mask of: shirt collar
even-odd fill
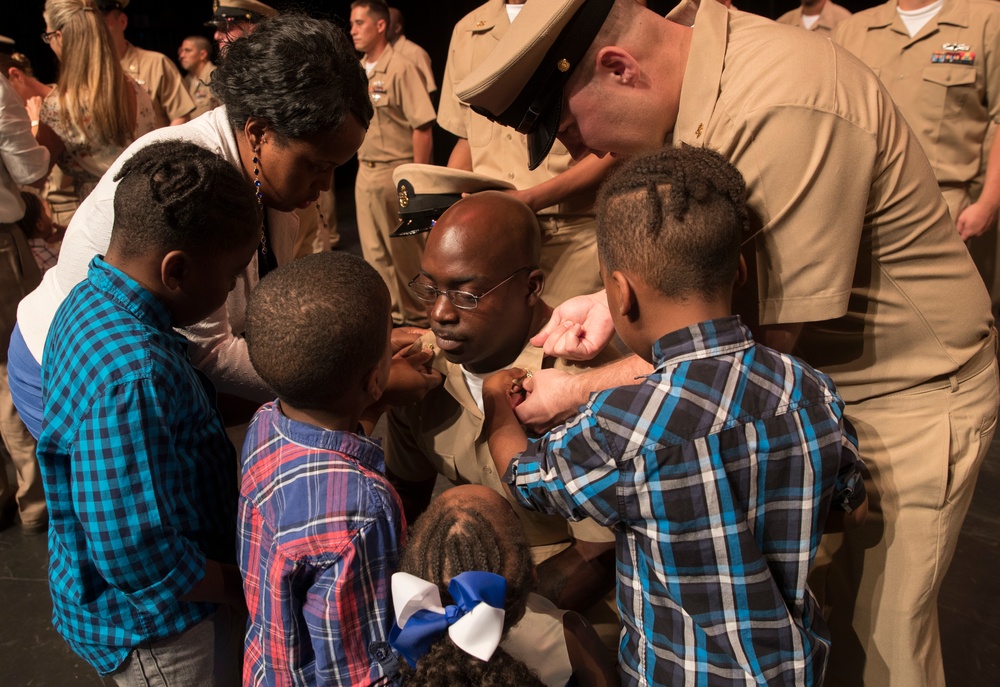
[[[385,473],[385,464],[384,453],[378,441],[359,433],[329,430],[309,424],[290,419],[280,410],[280,402],[275,401],[270,404],[271,424],[275,431],[284,438],[297,444],[311,449],[334,452],[345,456],[381,474]]]
[[[654,372],[659,372],[666,367],[697,359],[714,357],[747,349],[754,344],[750,330],[743,325],[739,316],[734,315],[703,322],[669,333],[654,343],[652,351],[655,368]]]
[[[394,54],[393,46],[391,44],[387,43],[383,51],[380,55],[371,73],[386,73],[390,63]]]
[[[726,52],[730,13],[720,2],[702,2],[694,25],[688,61],[685,70],[673,136],[675,146],[683,142],[699,148],[704,144],[706,130],[718,101]]]
[[[873,9],[867,25],[869,29],[885,28],[891,26],[901,33],[908,35],[904,25],[898,14],[898,4],[897,0],[890,1]],[[940,11],[929,21],[927,26],[944,24],[948,24],[967,28],[970,24],[969,9],[967,3],[950,2],[946,0]],[[921,30],[921,34],[925,32]]]
[[[144,324],[154,327],[159,330],[173,333],[170,313],[166,306],[155,295],[132,278],[103,260],[101,256],[95,256],[89,266],[88,279],[97,289],[106,294],[122,307]]]

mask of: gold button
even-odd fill
[[[565,73],[570,69],[570,65],[569,61],[564,58],[559,60],[557,64],[557,69],[561,72]]]
[[[703,132],[704,128],[703,124],[699,123],[695,133],[697,138],[700,138]]]
[[[485,21],[484,21],[481,20],[476,23],[476,28],[483,28],[485,25]]]
[[[509,172],[507,175],[509,179],[514,179],[515,176],[513,172]]]

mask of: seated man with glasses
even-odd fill
[[[396,409],[390,414],[385,450],[388,476],[400,495],[409,524],[428,506],[439,473],[455,484],[482,484],[509,498],[493,466],[483,429],[482,380],[497,371],[514,365],[530,371],[554,367],[570,372],[583,369],[579,363],[546,357],[541,349],[531,346],[529,340],[549,318],[552,309],[541,299],[545,276],[538,267],[541,232],[534,212],[512,196],[498,191],[486,191],[464,197],[442,215],[428,235],[419,273],[408,285],[425,306],[431,329],[420,341],[435,350],[434,367],[444,375],[444,384],[427,395],[421,403]],[[561,608],[584,613],[609,645],[616,646],[619,626],[613,603],[614,567],[613,533],[591,522],[569,523],[560,517],[529,512],[513,506],[525,528],[538,569],[538,591]],[[619,357],[611,346],[603,361]]]

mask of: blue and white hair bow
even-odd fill
[[[450,581],[448,590],[456,604],[442,607],[438,586],[407,573],[395,573],[392,577],[392,592],[396,621],[389,635],[389,642],[413,667],[446,632],[454,643],[465,652],[483,661],[489,660],[499,644],[503,632],[506,579],[493,573],[472,571],[459,574]]]

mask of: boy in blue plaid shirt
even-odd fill
[[[732,289],[747,276],[739,248],[749,226],[741,175],[719,155],[706,149],[672,148],[624,164],[607,178],[598,198],[598,241],[602,272],[615,329],[627,346],[655,367],[633,385],[596,393],[578,415],[529,445],[513,413],[526,370],[510,370],[493,376],[484,386],[490,450],[514,497],[524,506],[577,519],[588,517],[617,530],[618,603],[623,625],[619,668],[624,685],[820,685],[829,651],[828,632],[805,580],[824,529],[863,520],[866,501],[853,431],[843,416],[843,404],[828,377],[793,358],[755,344],[748,329],[731,312]]]
[[[217,409],[212,382],[189,362],[187,340],[173,329],[202,320],[223,305],[235,281],[251,259],[260,239],[261,218],[252,187],[242,172],[213,153],[192,144],[175,142],[147,145],[126,162],[116,176],[114,226],[106,255],[93,257],[86,279],[71,290],[57,312],[44,349],[42,380],[45,416],[37,451],[49,510],[50,587],[55,627],[79,656],[120,685],[146,685],[151,678],[164,685],[238,685],[245,608],[235,554],[237,462]]]

